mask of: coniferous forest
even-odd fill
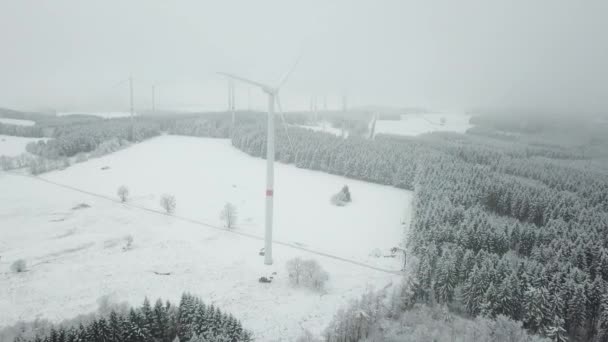
[[[101,315],[92,319],[79,322],[74,321],[52,326],[42,334],[38,334],[32,338],[17,338],[15,342],[105,342],[109,341],[118,342],[144,342],[153,341],[158,342],[191,341],[228,342],[252,341],[250,332],[242,327],[241,323],[232,315],[223,312],[212,304],[208,305],[198,298],[184,293],[178,306],[174,306],[168,301],[164,303],[159,299],[152,305],[146,298],[142,306],[119,312],[113,310],[106,316]]]
[[[354,137],[345,139],[328,134],[299,129],[277,128],[276,159],[301,167],[411,190],[415,193],[413,218],[407,237],[407,246],[416,258],[415,279],[409,279],[415,301],[432,304],[445,304],[464,315],[493,317],[503,315],[523,323],[530,332],[543,335],[555,340],[608,340],[608,183],[605,170],[591,166],[589,157],[581,148],[496,139],[481,135],[435,133],[416,138],[379,136],[373,141]],[[265,157],[265,126],[261,124],[238,125],[232,145],[254,156]]]

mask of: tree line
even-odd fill
[[[150,341],[165,342],[180,341],[243,342],[252,341],[252,336],[233,315],[223,312],[216,306],[206,304],[198,298],[187,293],[182,295],[179,305],[175,306],[168,301],[163,303],[159,298],[153,305],[146,299],[140,307],[122,311],[112,311],[106,316],[97,317],[77,325],[69,324],[61,324],[47,328],[45,334],[39,334],[31,338],[17,337],[14,342],[105,342],[109,341],[118,342],[146,342]]]

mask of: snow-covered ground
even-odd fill
[[[30,120],[15,119],[5,118],[0,118],[0,124],[20,125],[21,126],[31,126],[35,125],[35,122]]]
[[[14,136],[0,135],[0,156],[15,156],[20,154],[26,152],[26,145],[30,142],[34,142],[43,139],[37,138],[32,138],[20,137]]]
[[[421,114],[412,114],[402,115],[400,121],[392,120],[377,120],[375,134],[382,133],[400,135],[413,136],[436,131],[448,131],[462,133],[473,126],[469,122],[471,116],[462,114],[425,113]],[[441,119],[445,117],[445,122],[442,126]]]
[[[129,117],[130,116],[130,112],[91,112],[81,111],[78,111],[74,112],[61,112],[57,113],[57,116],[79,115],[89,115],[96,116],[108,119],[111,118]],[[136,112],[135,115],[139,115]]]
[[[377,247],[384,253],[403,238],[404,228],[401,223],[409,221],[410,192],[279,164],[276,168],[275,211],[275,239],[288,245],[274,243],[274,266],[265,266],[258,252],[262,246],[263,218],[265,161],[250,157],[231,147],[228,141],[164,135],[118,152],[33,179],[11,174],[0,174],[0,217],[2,221],[0,247],[0,287],[3,291],[0,301],[0,325],[13,323],[17,320],[43,317],[58,319],[93,310],[98,296],[110,294],[121,300],[139,303],[144,296],[178,300],[180,292],[189,291],[233,313],[252,329],[259,341],[292,341],[306,328],[319,334],[338,308],[370,287],[379,288],[399,281],[400,276],[309,252],[296,247],[302,247],[391,270],[399,270],[401,260],[368,255]],[[297,256],[317,259],[330,275],[325,294],[289,287],[285,266],[286,260]],[[219,226],[219,211],[227,200],[237,205],[239,219],[237,231],[251,236],[235,234],[179,218],[184,217]],[[131,207],[99,197],[50,184],[46,180],[68,185],[113,198],[119,185],[126,184],[131,191]],[[177,201],[176,218],[141,209],[159,209],[159,196],[165,192],[175,194]],[[329,204],[329,196],[338,191],[344,183],[349,185],[355,202],[345,207],[335,207]],[[10,262],[23,257],[31,267],[29,272],[16,274],[9,271]],[[261,284],[256,280],[261,276],[268,276],[277,271],[273,284]],[[133,249],[124,253],[125,236],[131,234],[134,239]],[[89,204],[90,208],[72,209],[80,203]],[[169,275],[156,275],[155,272],[173,272]]]
[[[311,130],[323,132],[332,134],[337,136],[341,136],[343,135],[343,131],[341,129],[333,127],[330,122],[323,121],[321,122],[320,122],[316,125],[297,125],[295,126]],[[348,132],[344,132],[347,134],[348,136]]]

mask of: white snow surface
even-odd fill
[[[437,131],[447,131],[460,133],[464,133],[468,129],[474,126],[469,123],[471,115],[444,113],[422,113],[420,114],[412,114],[402,115],[400,120],[379,120],[376,122],[375,135],[381,133],[408,136],[414,136]],[[445,118],[446,121],[444,125],[441,125],[441,118]]]
[[[57,116],[79,115],[89,115],[96,116],[108,119],[109,118],[115,118],[128,117],[130,116],[130,112],[93,112],[81,111],[77,111],[75,112],[61,112],[57,113]],[[135,113],[136,117],[139,114]]]
[[[8,118],[0,118],[0,124],[20,125],[21,126],[31,126],[35,125],[35,122],[31,120],[14,119]]]
[[[275,239],[291,245],[274,244],[274,265],[266,266],[258,253],[264,242],[254,237],[263,235],[265,160],[251,157],[231,147],[229,141],[177,136],[161,136],[118,152],[45,175],[40,179],[0,172],[0,235],[0,290],[0,325],[12,324],[21,319],[29,320],[40,317],[58,320],[95,310],[97,297],[108,295],[140,305],[144,297],[168,299],[177,303],[181,292],[188,291],[232,313],[253,331],[258,341],[294,341],[306,328],[319,335],[340,307],[370,288],[380,288],[399,281],[401,276],[353,264],[293,247],[299,246],[390,270],[400,270],[400,259],[369,256],[375,247],[388,254],[387,250],[403,240],[406,228],[401,222],[409,222],[410,192],[279,164],[275,168]],[[289,286],[285,266],[286,260],[297,256],[316,259],[331,275],[324,294]],[[227,200],[237,205],[239,222],[235,231],[253,236],[234,234],[222,229],[212,228],[179,218],[185,217],[220,226],[219,212]],[[142,209],[160,209],[158,204],[161,193],[175,194],[177,209],[174,217]],[[331,206],[329,197],[347,183],[355,201],[344,207]],[[10,272],[10,263],[22,257],[28,262],[29,272],[18,274]],[[116,189],[123,184],[130,188],[129,206],[117,202]],[[134,239],[133,250],[123,251],[124,236],[131,234]],[[259,276],[270,276],[272,272],[278,272],[271,285],[257,282]],[[45,180],[64,184],[91,192],[85,193],[49,184]],[[91,208],[72,210],[78,203],[87,203]],[[157,275],[153,272],[172,272],[172,275]]]
[[[0,156],[16,156],[26,152],[26,146],[29,142],[33,142],[41,140],[45,140],[38,138],[31,138],[12,136],[4,135],[0,135]]]
[[[323,132],[332,134],[337,136],[341,136],[343,135],[343,131],[341,129],[333,127],[330,122],[325,121],[321,121],[323,122],[320,122],[316,125],[297,125],[295,126],[315,131]],[[348,134],[346,131],[346,135],[348,136]]]

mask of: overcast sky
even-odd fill
[[[128,109],[128,85],[122,81],[132,75],[135,82],[136,108],[147,109],[151,104],[151,85],[157,84],[159,108],[220,108],[226,104],[226,83],[215,71],[229,71],[267,83],[274,84],[302,53],[302,59],[282,93],[283,105],[289,109],[307,108],[311,96],[326,97],[330,108],[339,106],[341,95],[346,94],[351,105],[379,104],[397,106],[420,106],[434,109],[462,111],[475,107],[512,107],[567,111],[605,111],[608,106],[608,0],[537,0],[353,1],[312,0],[290,1],[158,1],[2,0],[0,6],[0,106],[28,109],[87,110]],[[243,109],[248,103],[247,87],[238,87],[237,105]],[[257,90],[250,91],[253,107],[264,108],[264,96]]]

